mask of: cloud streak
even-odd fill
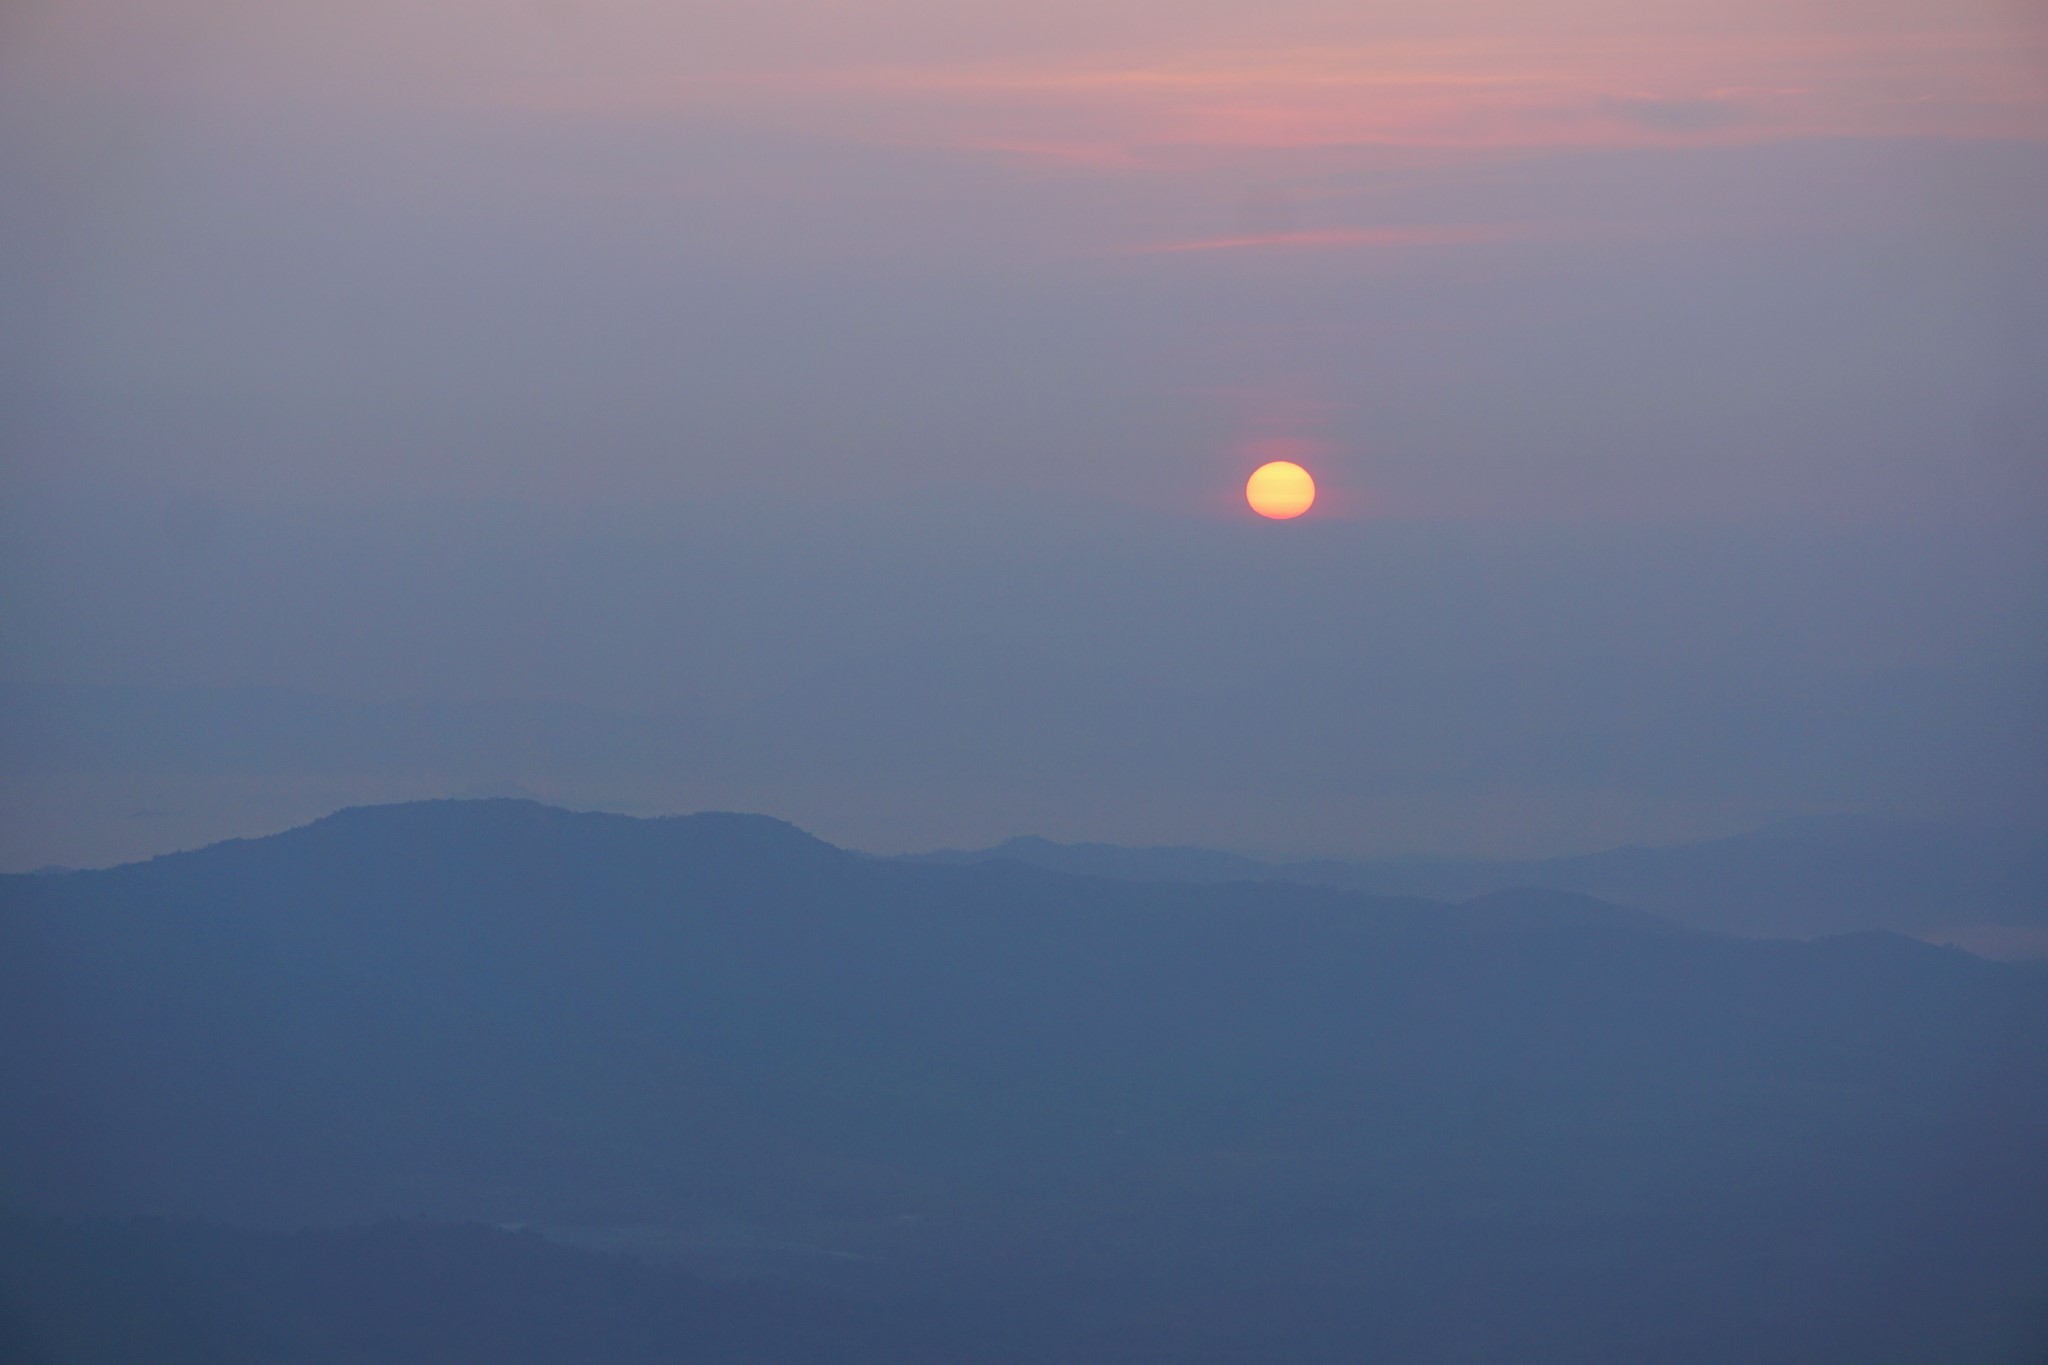
[[[560,110],[602,108],[616,114],[709,113],[868,142],[952,148],[1109,172],[1241,154],[1355,148],[1505,151],[1550,149],[1715,146],[1821,138],[2048,140],[2048,78],[1998,33],[1957,32],[1801,38],[1756,33],[1678,40],[1662,35],[1571,41],[1447,41],[1288,47],[1246,45],[1198,50],[1131,51],[1122,56],[1048,54],[1025,60],[728,71],[693,79],[610,80],[596,87],[570,77],[512,84],[499,97]]]
[[[1132,248],[1132,254],[1188,254],[1261,250],[1357,249],[1451,246],[1492,243],[1526,235],[1526,229],[1505,225],[1422,225],[1394,227],[1280,231],[1151,243]]]
[[[474,0],[273,9],[203,0],[205,42],[149,43],[147,61],[106,35],[172,24],[171,0],[59,0],[68,38],[35,44],[40,81],[131,86],[186,103],[313,105],[371,115],[557,116],[757,128],[875,145],[942,148],[1082,172],[1115,173],[1312,149],[1397,148],[1482,151],[1707,146],[1823,138],[1911,138],[2048,141],[2048,67],[1989,0],[1899,0],[1874,16],[1867,5],[1775,5],[1677,0],[1621,6],[1605,0],[1450,0],[1374,7],[1371,14],[1295,0],[1225,14],[1189,13],[1171,24],[1150,0],[949,6],[906,0],[875,13],[823,0],[771,0],[683,8],[598,0],[546,22]]]
[[[1508,48],[1453,44],[1355,49],[1217,53],[1121,64],[845,73],[811,86],[816,97],[859,110],[885,127],[901,110],[922,109],[924,127],[967,128],[981,141],[1046,139],[1064,148],[1110,148],[1126,158],[1180,149],[1273,150],[1359,146],[1496,149],[1720,144],[1819,137],[2048,138],[2048,84],[1971,43],[1871,41],[1823,48],[1792,44]]]

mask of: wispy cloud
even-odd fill
[[[1130,249],[1135,254],[1171,254],[1263,250],[1359,249],[1467,245],[1502,241],[1526,234],[1526,230],[1510,225],[1424,225],[1374,228],[1341,228],[1258,233],[1144,244]]]
[[[252,6],[221,0],[96,0],[93,5],[45,6],[54,33],[35,45],[37,81],[174,87],[197,100],[350,105],[408,116],[454,107],[733,121],[874,142],[944,146],[1108,170],[1195,151],[1361,146],[1480,148],[1687,144],[1811,137],[2048,138],[2048,74],[2025,26],[2033,7],[2008,0],[1815,0],[1430,0],[1430,4],[1347,6],[1312,0],[1173,9],[1156,0],[902,0],[863,6],[840,0],[745,0],[679,7],[635,0],[507,7],[498,0],[361,0],[349,5]]]
[[[1719,144],[1818,137],[2048,138],[2048,81],[1977,36],[1828,40],[1622,41],[1550,45],[1459,42],[1166,54],[1117,60],[1071,58],[1027,63],[943,64],[732,76],[716,92],[696,86],[695,99],[758,100],[778,118],[813,122],[829,116],[843,134],[1002,152],[1111,170],[1199,152],[1374,147],[1498,149]]]

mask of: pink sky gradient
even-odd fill
[[[1768,4],[1722,0],[1440,0],[1433,4],[1211,3],[850,3],[819,0],[665,4],[636,0],[508,5],[471,0],[264,5],[245,0],[52,0],[13,19],[14,80],[108,84],[195,100],[252,99],[363,108],[501,107],[769,119],[881,140],[1064,149],[1382,145],[1552,147],[1823,136],[2048,137],[2048,39],[2020,0],[1874,0]]]
[[[421,457],[424,434],[353,442],[347,462],[296,453],[314,442],[218,436],[181,461],[143,461],[107,438],[135,481],[632,497],[683,478],[652,449],[715,412],[719,443],[751,453],[687,476],[754,489],[796,477],[808,488],[1097,485],[1168,507],[1225,486],[1240,411],[1190,394],[1226,387],[1312,396],[1333,501],[1352,461],[1373,504],[1470,514],[1801,506],[1923,508],[1959,489],[2000,508],[2034,485],[2018,455],[1960,481],[1942,452],[2027,431],[2015,291],[1935,283],[2018,254],[2044,209],[2024,173],[2048,144],[2048,46],[2030,8],[2000,0],[1446,0],[1366,6],[1298,0],[937,3],[392,0],[47,0],[0,18],[0,92],[35,178],[19,199],[48,213],[50,317],[36,360],[71,383],[215,404],[229,426],[262,402],[333,405],[317,432],[445,404],[449,429],[512,427],[485,455]],[[851,321],[817,328],[817,305],[722,301],[707,373],[734,371],[699,400],[693,375],[643,339],[686,335],[660,311],[691,290],[786,291],[823,280]],[[1800,356],[1744,370],[1741,402],[1696,377],[1754,327]],[[509,410],[559,402],[561,429],[621,432],[569,460]],[[1829,270],[1900,281],[1903,251],[1921,285],[1821,297]],[[21,462],[61,482],[84,467],[67,444]],[[1726,310],[1730,288],[1787,315],[1767,326]],[[794,404],[778,388],[801,365],[809,391]],[[1022,300],[1077,300],[1027,322]],[[903,329],[887,365],[871,329]],[[1074,429],[1020,434],[1064,411]],[[954,322],[949,299],[988,295]]]

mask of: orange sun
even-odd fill
[[[1245,495],[1249,506],[1261,516],[1273,519],[1289,519],[1300,516],[1313,505],[1316,495],[1315,481],[1301,465],[1286,461],[1274,461],[1263,465],[1253,472],[1246,484]]]

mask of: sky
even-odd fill
[[[1836,811],[2017,823],[2048,806],[2048,15],[2021,0],[1077,1],[573,0],[15,0],[0,13],[0,867],[99,864],[293,824],[355,801],[498,792],[635,812],[758,809],[878,851],[985,842],[1019,833],[1316,854],[1541,853],[1715,836],[1785,817]],[[1299,522],[1263,524],[1242,507],[1243,477],[1268,457],[1303,462],[1323,492]]]

